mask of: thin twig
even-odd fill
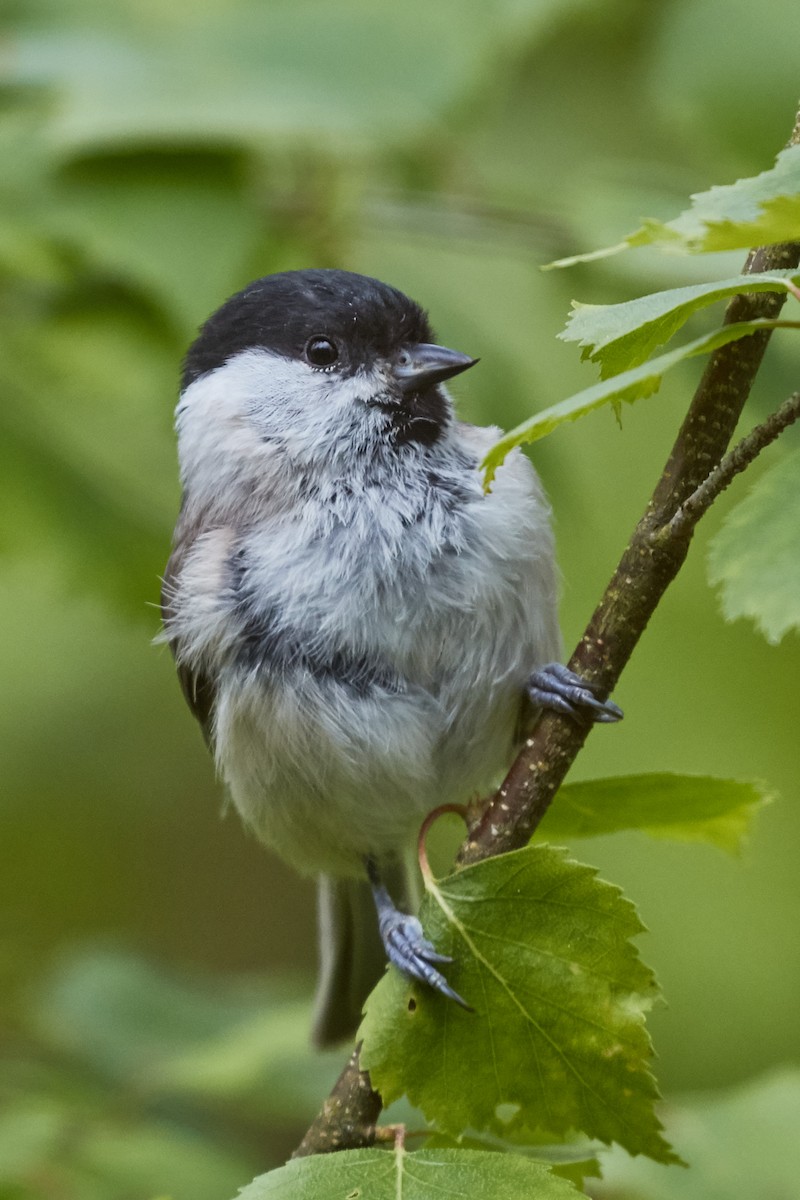
[[[736,476],[748,467],[763,450],[800,417],[800,392],[795,392],[766,420],[757,426],[728,453],[697,489],[687,498],[661,533],[665,536],[678,536],[688,528],[693,527]]]

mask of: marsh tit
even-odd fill
[[[185,698],[200,724],[233,803],[255,835],[301,872],[318,877],[321,965],[314,1036],[322,1044],[353,1034],[365,996],[389,960],[410,976],[461,1002],[442,973],[445,960],[425,938],[416,917],[401,910],[414,904],[409,861],[421,821],[434,807],[487,793],[508,764],[538,710],[549,705],[578,719],[617,720],[621,713],[558,663],[557,584],[549,508],[533,468],[519,450],[510,454],[487,495],[478,464],[500,431],[458,422],[444,382],[472,367],[477,360],[437,344],[424,310],[401,292],[374,279],[338,270],[299,270],[259,278],[210,316],[186,356],[176,417],[183,498],[163,590],[164,637],[172,648]]]

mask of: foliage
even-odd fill
[[[105,950],[85,953],[63,964],[43,986],[30,1020],[42,1041],[62,1054],[76,1057],[101,1078],[151,1097],[179,1096],[201,1104],[234,1100],[255,1119],[284,1122],[305,1117],[322,1087],[333,1081],[336,1060],[332,1055],[311,1057],[307,1034],[310,1012],[303,988],[282,977],[277,986],[263,979],[215,985],[201,977],[173,978],[129,956]]]
[[[789,629],[800,629],[800,492],[796,484],[800,478],[800,455],[796,450],[786,456],[759,479],[747,497],[732,511],[711,545],[709,559],[709,582],[720,586],[723,612],[728,621],[744,616],[752,618],[769,643],[777,644]]]
[[[706,253],[793,241],[800,226],[800,145],[786,147],[778,156],[774,167],[752,178],[741,179],[730,185],[712,187],[709,191],[693,195],[691,207],[667,223],[650,218],[618,245],[588,254],[561,260],[551,265],[561,267],[609,256],[627,248],[649,245],[691,253]]]
[[[297,1160],[276,1171],[257,1179],[240,1193],[242,1200],[296,1200],[325,1200],[335,1194],[366,1200],[393,1200],[400,1195],[406,1200],[426,1200],[433,1192],[444,1197],[470,1195],[483,1191],[500,1200],[514,1200],[523,1195],[535,1200],[569,1200],[579,1194],[568,1182],[552,1175],[541,1165],[514,1156],[503,1156],[472,1150],[438,1149],[408,1153],[397,1147],[392,1155],[378,1150],[352,1151]]]
[[[0,1186],[3,1195],[19,1200],[37,1200],[44,1195],[61,1196],[68,1200],[117,1200],[122,1195],[158,1196],[168,1194],[179,1200],[216,1200],[230,1193],[249,1168],[249,1157],[216,1147],[210,1138],[162,1118],[138,1121],[103,1109],[102,1105],[76,1096],[72,1081],[54,1074],[39,1082],[41,1093],[27,1080],[25,1098],[0,1116]],[[113,1107],[113,1095],[105,1099]]]
[[[751,334],[762,322],[731,324],[647,362],[650,352],[670,339],[695,311],[724,297],[750,292],[786,290],[798,298],[797,273],[786,272],[747,276],[658,293],[612,306],[588,306],[575,303],[566,330],[559,335],[565,340],[578,342],[584,349],[583,357],[600,363],[603,382],[584,390],[527,420],[500,439],[487,454],[483,463],[487,488],[510,449],[542,438],[567,421],[572,421],[609,402],[618,413],[621,401],[632,402],[657,392],[665,372],[692,356],[709,353],[728,342]],[[800,225],[800,145],[784,149],[772,171],[693,198],[693,208],[668,225],[659,225],[664,235],[656,237],[655,222],[648,223],[647,236],[634,235],[609,253],[626,246],[680,242],[684,248],[696,253],[777,242],[798,236]],[[556,265],[570,265],[598,255],[562,260]],[[713,230],[706,236],[698,236],[697,229]],[[787,328],[800,328],[800,323],[785,322]],[[755,209],[759,214],[757,222],[749,218]]]
[[[435,946],[455,959],[449,973],[452,984],[476,1009],[470,1013],[390,972],[370,998],[358,1037],[363,1042],[362,1061],[387,1103],[405,1093],[438,1127],[454,1135],[468,1128],[514,1137],[544,1129],[559,1139],[572,1129],[665,1162],[676,1161],[661,1137],[652,1107],[657,1094],[649,1068],[651,1050],[643,1019],[658,995],[653,975],[639,960],[629,940],[643,929],[634,909],[612,886],[596,879],[596,873],[550,848],[539,845],[475,865],[435,883],[429,879],[421,918]]]
[[[65,958],[39,985],[20,1018],[20,1036],[12,1054],[6,1056],[0,1093],[0,1194],[39,1199],[41,1178],[50,1180],[46,1194],[73,1200],[118,1200],[119,1195],[170,1195],[176,1200],[221,1200],[254,1173],[260,1161],[264,1125],[277,1132],[307,1118],[338,1072],[337,1055],[312,1055],[307,1036],[310,1012],[305,989],[283,978],[277,985],[262,977],[218,982],[193,973],[167,973],[120,951],[95,949]],[[231,1140],[227,1126],[237,1124],[240,1137]]]
[[[691,1171],[669,1173],[643,1159],[633,1160],[616,1152],[605,1159],[605,1178],[602,1184],[594,1182],[590,1194],[597,1200],[624,1198],[628,1200],[749,1200],[753,1195],[788,1200],[795,1195],[800,1158],[795,1133],[800,1115],[800,1072],[788,1067],[721,1095],[705,1093],[678,1102],[665,1114],[669,1133],[681,1143],[692,1163]]]
[[[536,846],[475,865],[438,882],[426,877],[427,895],[421,913],[426,932],[440,951],[453,957],[448,980],[473,1006],[468,1012],[391,970],[369,999],[358,1039],[363,1042],[361,1060],[387,1104],[405,1093],[437,1130],[458,1136],[468,1127],[518,1144],[542,1130],[555,1141],[574,1131],[668,1163],[680,1161],[661,1137],[652,1106],[657,1094],[649,1066],[651,1050],[643,1019],[660,995],[650,972],[641,964],[630,940],[643,930],[633,907],[591,870],[549,846]],[[762,788],[723,780],[646,776],[575,784],[563,788],[541,830],[541,836],[594,836],[630,826],[681,839],[707,838],[731,850],[738,845],[752,811],[764,801]],[[520,1072],[522,1053],[530,1066]]]
[[[778,328],[789,323],[774,321],[751,321],[729,325],[696,339],[630,370],[624,371],[590,387],[538,414],[513,429],[490,448],[482,463],[486,488],[490,487],[496,473],[510,451],[522,445],[534,442],[550,434],[565,422],[577,420],[606,405],[612,405],[617,411],[622,402],[632,403],[639,399],[646,398],[658,391],[665,373],[690,358],[707,353],[762,329]]]
[[[665,774],[620,777],[564,784],[538,829],[537,838],[545,840],[601,836],[633,828],[654,837],[690,842],[703,841],[732,853],[740,851],[755,813],[772,798],[764,785],[754,782]]]
[[[667,343],[693,313],[721,299],[745,292],[793,290],[800,281],[800,274],[789,272],[773,272],[736,277],[732,279],[667,290],[614,305],[585,305],[575,302],[566,327],[559,336],[565,341],[576,342],[583,348],[583,358],[600,363],[601,377],[605,379],[645,362],[654,349]]]
[[[37,1057],[20,1043],[14,1058],[6,1057],[0,1091],[0,1192],[26,1200],[54,1194],[69,1200],[116,1200],[122,1194],[173,1196],[173,1200],[230,1198],[259,1158],[254,1144],[230,1145],[225,1129],[233,1121],[260,1134],[264,1122],[283,1121],[297,1103],[297,1078],[307,1078],[301,1112],[305,1120],[337,1069],[335,1054],[320,1062],[303,1043],[309,1010],[285,984],[277,991],[262,977],[221,984],[194,974],[167,974],[120,952],[94,950],[64,960],[31,998],[24,1024],[27,1038],[35,1036],[43,1050]],[[669,1197],[733,1200],[764,1191],[789,1198],[796,1182],[797,1154],[792,1130],[797,1123],[800,1085],[796,1072],[786,1070],[729,1094],[700,1096],[670,1105],[663,1111],[668,1133],[693,1162],[691,1172],[671,1171],[618,1151],[602,1154],[604,1182],[592,1181],[588,1189],[598,1200],[622,1193],[638,1200],[665,1200]],[[440,1186],[446,1169],[451,1186],[500,1194],[567,1198],[578,1193],[547,1164],[577,1160],[587,1144],[561,1147],[544,1144],[517,1147],[525,1154],[501,1154],[498,1140],[468,1137],[460,1148],[441,1136],[430,1138],[426,1150],[407,1153],[379,1149],[301,1160],[256,1179],[241,1194],[247,1197],[288,1194],[310,1198],[348,1187],[379,1198],[386,1188],[428,1186],[428,1171],[439,1165],[435,1178]],[[189,1054],[201,1058],[238,1034],[253,1046],[253,1053],[231,1056],[224,1088],[184,1086],[172,1068]],[[245,1031],[259,1023],[264,1031],[273,1030],[274,1070]],[[294,1006],[292,1034],[278,1014]],[[403,1113],[413,1130],[416,1117]]]

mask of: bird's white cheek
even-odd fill
[[[387,381],[379,369],[344,377],[334,372],[319,371],[298,360],[291,360],[264,350],[247,350],[190,385],[182,395],[176,414],[182,479],[193,503],[229,507],[237,495],[252,499],[266,489],[276,502],[276,493],[292,487],[292,477],[342,469],[343,460],[352,456],[353,449],[377,437],[382,416],[367,402],[388,392]]]
[[[227,363],[192,383],[181,396],[176,412],[179,453],[183,483],[195,494],[209,497],[233,484],[234,478],[251,459],[259,457],[261,440],[250,416],[253,405],[258,403],[268,365],[263,359],[271,356],[252,351],[236,356]]]
[[[311,369],[301,362],[292,362],[264,350],[247,350],[231,358],[227,363],[192,383],[182,395],[175,414],[182,480],[194,502],[213,506],[234,502],[236,497],[265,485],[279,465],[293,436],[309,424],[307,409],[316,398],[307,388],[315,383]]]
[[[335,372],[315,371],[302,362],[280,360],[265,381],[259,396],[250,408],[250,418],[264,443],[277,446],[287,462],[304,471],[325,471],[334,464],[340,470],[342,457],[350,455],[354,446],[375,435],[380,417],[367,403],[374,395],[386,393],[386,383],[377,372],[362,372],[350,377],[343,377]]]

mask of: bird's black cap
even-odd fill
[[[235,354],[247,349],[262,347],[289,357],[300,358],[310,337],[321,336],[332,338],[347,351],[339,369],[354,370],[377,354],[387,354],[407,343],[427,343],[435,341],[424,310],[400,291],[371,277],[334,269],[309,269],[278,273],[258,279],[230,298],[205,322],[185,358],[181,386],[182,391],[201,376],[222,365]]]

